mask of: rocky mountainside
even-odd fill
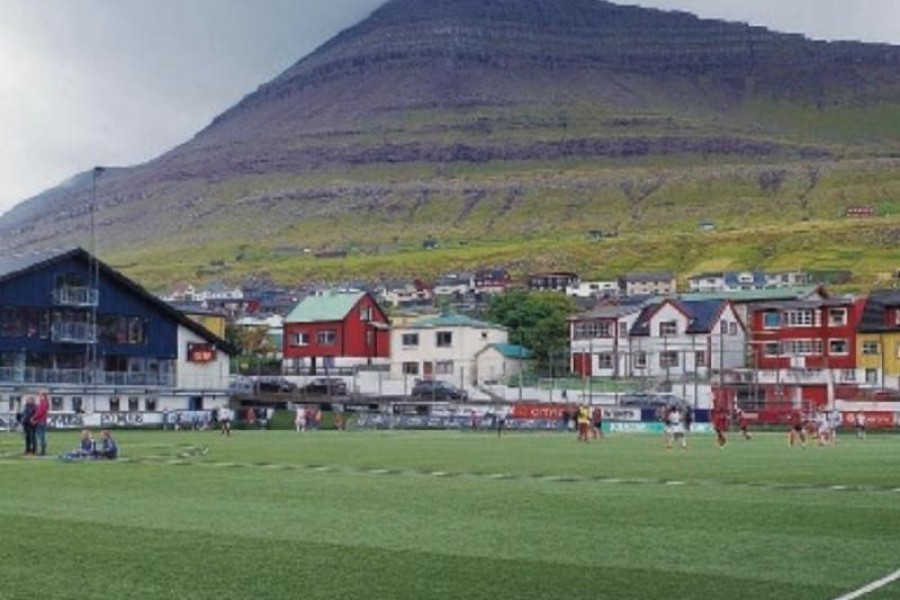
[[[137,255],[171,261],[184,254],[227,263],[298,248],[345,247],[381,254],[431,236],[465,241],[547,235],[582,229],[583,208],[610,221],[596,227],[638,232],[659,221],[647,200],[690,171],[710,193],[722,177],[759,183],[756,196],[772,199],[766,176],[799,185],[844,160],[880,161],[900,153],[900,47],[846,42],[827,44],[744,24],[701,19],[686,13],[651,10],[595,0],[389,0],[366,20],[346,30],[232,107],[189,141],[147,164],[105,172],[98,185],[97,235],[106,254],[133,258]],[[81,175],[67,185],[25,202],[0,219],[0,236],[12,250],[85,242],[92,178]],[[725,209],[680,208],[671,195],[660,206],[687,221]]]

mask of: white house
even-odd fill
[[[478,357],[488,346],[508,343],[508,330],[502,326],[476,320],[462,315],[445,313],[437,316],[425,317],[391,330],[391,373],[393,377],[422,378],[439,378],[463,387],[478,382]]]
[[[670,299],[645,308],[630,332],[628,353],[630,360],[628,372],[630,376],[669,380],[682,379],[688,376],[703,377],[718,371],[745,367],[746,361],[746,329],[729,300],[683,301]]]
[[[729,300],[681,301],[672,299],[641,306],[605,306],[577,317],[571,321],[572,370],[583,375],[675,380],[687,377],[704,377],[717,370],[743,367],[745,360],[746,330]]]
[[[570,330],[572,371],[583,376],[613,377],[626,374],[630,363],[630,357],[627,351],[629,347],[629,333],[641,314],[643,305],[637,304],[599,306],[588,312],[580,314],[570,319]]]
[[[496,343],[487,346],[476,354],[476,383],[483,384],[501,383],[516,377],[526,369],[533,357],[532,352],[519,345]]]
[[[615,280],[609,281],[582,281],[575,285],[570,285],[566,287],[566,294],[573,297],[584,298],[617,297],[620,292],[619,283]]]

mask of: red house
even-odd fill
[[[750,338],[749,360],[759,392],[764,399],[764,406],[770,410],[785,411],[833,406],[835,388],[855,380],[857,364],[856,355],[856,332],[865,304],[865,299],[831,298],[819,300],[801,300],[753,305],[749,311]]]
[[[314,373],[319,365],[327,368],[371,363],[377,359],[390,358],[389,320],[372,296],[365,292],[326,291],[308,297],[297,304],[284,320],[283,352],[285,362],[297,368],[306,367]]]

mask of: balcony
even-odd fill
[[[53,298],[54,304],[58,306],[79,307],[94,307],[98,306],[99,300],[99,290],[94,288],[65,286],[53,289]]]
[[[58,384],[78,386],[88,386],[92,385],[124,387],[128,386],[143,387],[175,387],[175,375],[171,373],[165,373],[133,371],[129,372],[95,371],[88,369],[56,369],[28,367],[0,367],[0,384],[32,384],[39,385]]]
[[[97,325],[81,322],[58,322],[51,325],[51,338],[53,342],[62,343],[85,344],[93,344],[97,342]]]

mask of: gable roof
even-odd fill
[[[900,309],[900,290],[895,290],[876,290],[870,293],[866,301],[860,322],[857,330],[862,333],[875,333],[896,332],[900,331],[900,326],[894,325],[888,325],[885,319],[885,314],[889,308],[895,308]]]
[[[81,247],[73,247],[64,249],[50,249],[26,255],[10,255],[0,258],[0,282],[11,280],[26,273],[38,271],[55,264],[70,260],[85,261],[88,265],[96,264],[98,272],[126,288],[132,293],[149,303],[182,326],[208,341],[227,354],[235,354],[236,350],[233,346],[155,295],[149,292],[135,282],[96,258]]]
[[[308,296],[299,302],[284,319],[284,323],[306,323],[342,321],[367,293],[359,291],[345,292],[333,290],[322,293]]]
[[[663,307],[668,304],[683,313],[688,320],[687,334],[699,334],[711,332],[717,323],[722,312],[730,303],[726,300],[686,301],[679,300],[666,300],[662,302],[645,307],[631,329],[630,334],[634,336],[650,336],[650,322],[653,316]]]

